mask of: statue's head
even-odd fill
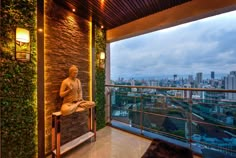
[[[78,73],[78,68],[74,65],[72,65],[69,69],[69,76],[72,78],[76,78]]]

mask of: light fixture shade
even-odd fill
[[[102,52],[100,54],[100,59],[103,60],[105,59],[105,54],[106,53]]]
[[[17,28],[16,31],[16,41],[22,42],[25,43],[29,43],[30,41],[30,37],[29,30],[21,28]]]

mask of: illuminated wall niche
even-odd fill
[[[91,100],[92,96],[92,80],[91,82],[92,69],[91,62],[92,58],[91,53],[92,53],[91,49],[92,37],[91,39],[92,32],[91,34],[92,25],[89,21],[79,17],[73,13],[56,4],[53,0],[48,0],[44,2],[46,7],[45,10],[45,30],[45,48],[44,52],[45,56],[45,121],[45,150],[46,154],[50,154],[51,146],[51,114],[56,111],[60,110],[60,107],[62,103],[62,100],[59,96],[59,91],[61,83],[68,75],[68,70],[71,65],[76,65],[79,70],[78,77],[81,81],[83,90],[83,96],[85,100]],[[61,131],[62,144],[71,140],[83,134],[88,131],[87,122],[87,112],[77,114],[73,114],[65,118],[62,118],[62,122]],[[71,122],[79,126],[75,125],[72,126]]]

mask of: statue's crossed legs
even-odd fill
[[[82,111],[86,109],[91,108],[95,106],[95,103],[92,101],[87,101],[83,100],[81,101],[77,101],[70,103],[66,103],[62,105],[61,110],[62,115],[65,115],[63,116],[71,114],[77,111]]]

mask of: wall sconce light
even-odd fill
[[[104,60],[105,58],[105,54],[106,53],[102,52],[100,54],[100,60]]]
[[[104,52],[100,52],[99,57],[99,66],[102,68],[106,67],[105,66],[105,53]]]
[[[16,28],[16,59],[18,60],[29,61],[30,59],[30,34],[29,30],[22,28]]]

